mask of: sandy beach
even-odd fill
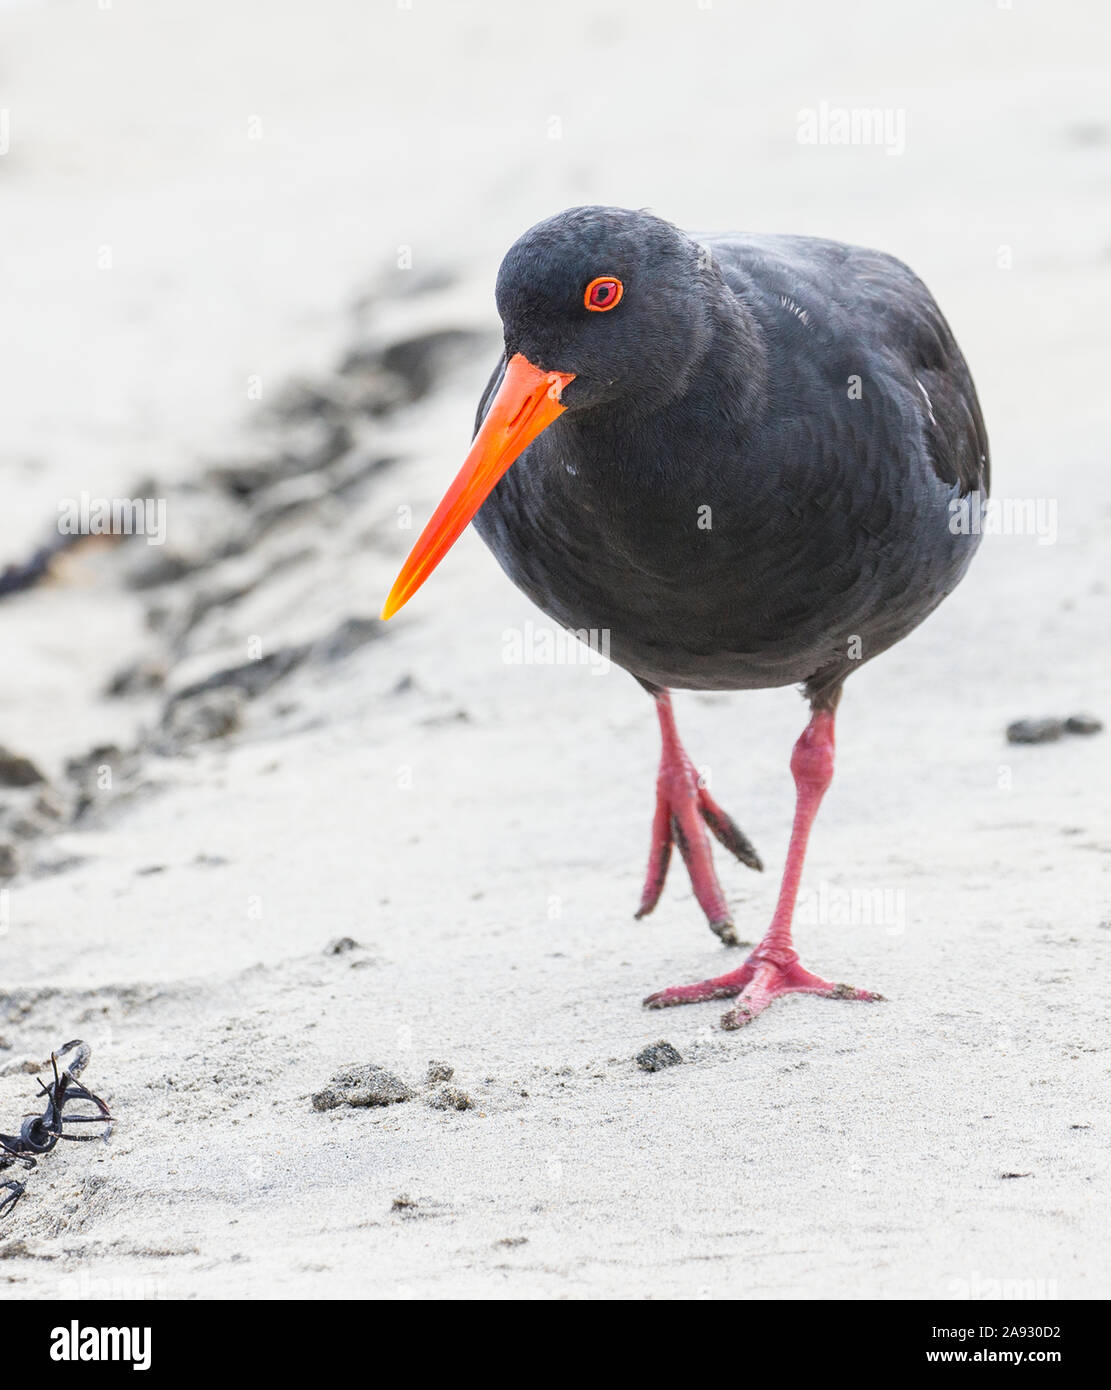
[[[0,603],[0,1131],[15,1133],[52,1049],[77,1036],[93,1047],[85,1080],[117,1117],[109,1142],[58,1146],[0,1226],[0,1282],[7,1298],[1090,1299],[1109,1295],[1111,731],[1022,747],[1004,738],[1014,719],[1111,714],[1107,343],[1111,298],[1107,17],[1100,5],[852,7],[567,1],[539,46],[508,0],[380,6],[114,2],[110,9],[53,2],[3,7],[0,182],[5,240],[0,570],[53,540],[66,501],[146,497],[164,503],[165,534],[73,546],[43,582]],[[649,700],[626,673],[545,645],[551,627],[468,532],[413,604],[387,626],[376,617],[402,558],[467,451],[475,404],[500,348],[492,282],[505,248],[537,218],[585,201],[650,208],[684,227],[806,232],[883,248],[911,264],[938,298],[973,369],[992,441],[995,493],[1038,524],[986,538],[966,581],[920,630],[849,680],[839,718],[837,773],[812,839],[797,937],[808,965],[886,996],[873,1006],[790,997],[738,1033],[719,1030],[720,1004],[646,1013],[649,991],[733,967],[675,867],[655,914],[634,922],[648,843],[659,736]],[[794,805],[788,761],[806,706],[791,689],[675,698],[685,743],[767,863],[762,876],[717,858],[741,937],[758,940],[773,907]],[[801,115],[862,108],[902,113],[883,145],[799,140]],[[409,1097],[387,1105],[313,1105],[339,1072],[373,1064],[405,1082]],[[648,1072],[634,1058],[664,1039],[683,1062]]]

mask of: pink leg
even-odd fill
[[[783,994],[795,992],[818,994],[827,997],[873,1001],[883,996],[846,985],[830,983],[802,968],[792,942],[792,920],[809,836],[820,802],[832,779],[834,762],[834,716],[832,710],[818,709],[795,746],[790,764],[797,791],[796,810],[786,865],[774,915],[765,937],[738,970],[691,985],[665,989],[647,997],[644,1004],[655,1008],[719,998],[739,997],[736,1005],[721,1019],[725,1028],[738,1028],[751,1021],[773,1000]]]
[[[680,742],[668,691],[664,690],[655,696],[662,740],[649,866],[637,918],[647,915],[656,906],[664,886],[673,843],[677,844],[688,870],[694,892],[712,930],[728,945],[738,944],[733,925],[713,864],[706,827],[742,862],[758,871],[763,866],[754,848],[734,822],[699,783],[698,774]]]

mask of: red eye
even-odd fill
[[[589,311],[606,311],[616,306],[623,294],[623,286],[620,280],[609,276],[594,278],[585,289],[584,304]]]

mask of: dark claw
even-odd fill
[[[709,922],[710,930],[717,935],[724,945],[732,947],[748,943],[743,943],[737,934],[735,926],[731,919],[726,918],[722,922]]]
[[[729,815],[718,808],[712,810],[700,799],[699,809],[703,819],[718,841],[741,862],[752,869],[759,871],[763,871],[763,864],[755,848]]]

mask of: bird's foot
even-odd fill
[[[763,866],[757,852],[738,826],[701,784],[698,772],[681,746],[664,752],[657,784],[657,799],[648,869],[637,918],[647,915],[656,906],[664,886],[673,845],[677,845],[689,873],[694,892],[711,928],[727,946],[739,944],[727,904],[713,865],[707,829],[744,864],[759,871]]]
[[[806,993],[832,998],[873,1002],[882,1000],[882,995],[843,984],[831,983],[803,969],[794,950],[757,948],[738,970],[690,985],[667,988],[648,996],[643,1002],[649,1008],[661,1008],[722,998],[736,998],[737,1002],[720,1020],[724,1029],[737,1029],[749,1023],[775,999],[787,993]]]

